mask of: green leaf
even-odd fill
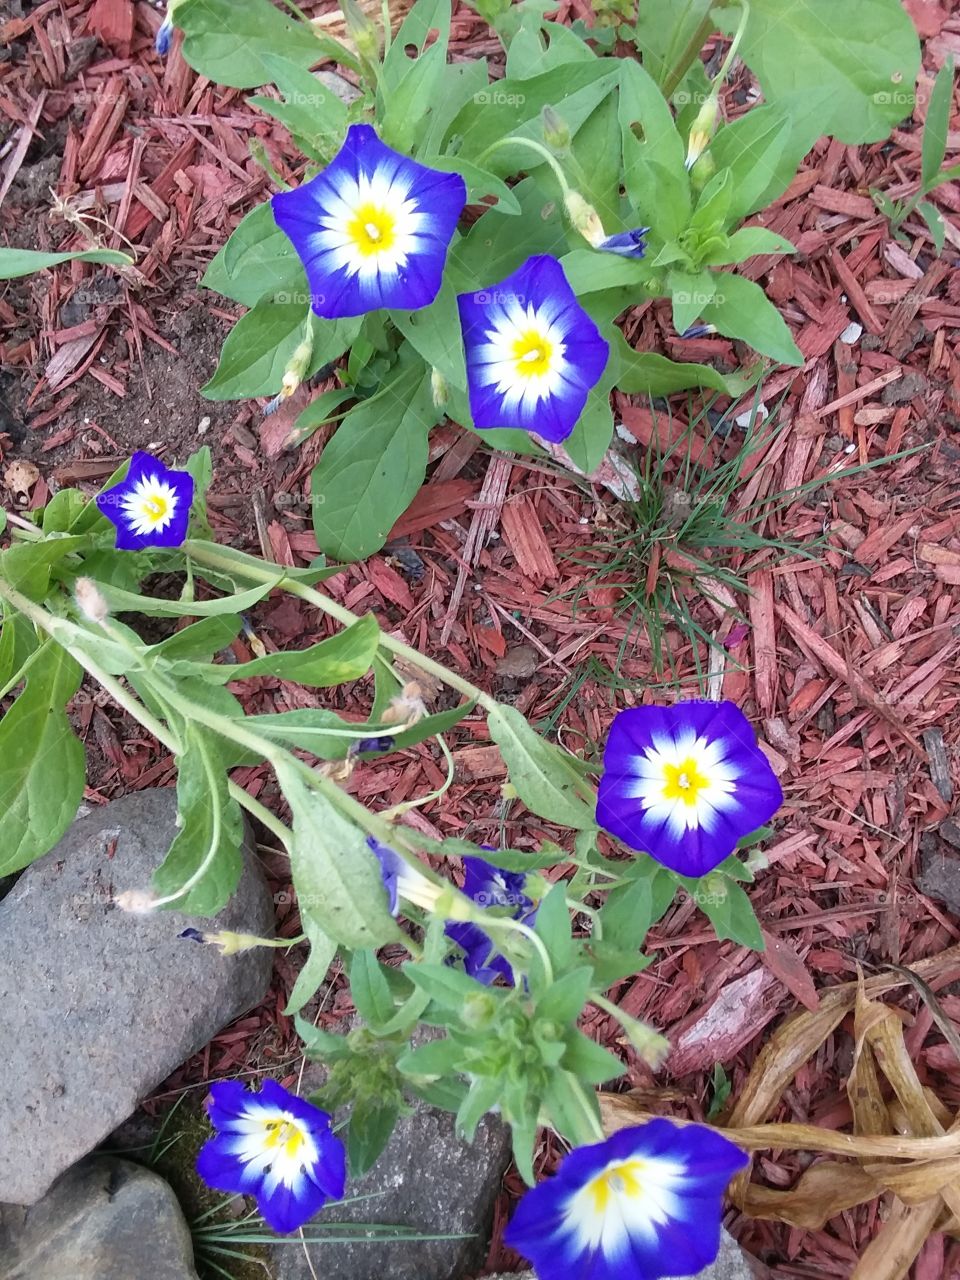
[[[38,649],[38,642],[35,627],[20,614],[5,605],[2,626],[0,630],[0,689],[13,687],[28,660]],[[47,640],[43,643],[47,646],[54,644],[53,640]]]
[[[451,282],[446,279],[434,303],[418,311],[393,311],[389,313],[392,322],[407,339],[427,365],[437,369],[451,386],[466,391],[467,381],[463,343],[456,292]]]
[[[567,235],[561,218],[559,201],[549,198],[536,178],[527,178],[511,189],[522,211],[518,219],[497,207],[489,210],[480,217],[461,242],[455,260],[449,261],[448,272],[459,292],[475,291],[501,280],[522,265],[529,256],[540,253],[558,254],[566,247]]]
[[[927,108],[922,137],[922,163],[921,178],[924,189],[930,189],[935,182],[946,153],[947,138],[952,107],[954,80],[954,65],[952,56],[948,56],[938,72]]]
[[[684,166],[685,146],[677,131],[669,108],[653,81],[638,63],[626,59],[621,62],[621,81],[619,111],[623,160],[623,183],[631,203],[638,213],[641,221],[649,225],[663,239],[676,238],[688,224],[691,210],[690,178]]]
[[[197,725],[186,720],[182,730],[183,753],[178,757],[178,832],[163,862],[153,875],[153,889],[162,898],[180,894],[185,887],[191,886],[185,896],[178,896],[174,909],[197,916],[213,916],[224,906],[237,886],[243,869],[242,848],[244,836],[244,819],[238,804],[227,792],[228,779],[220,760],[219,743]]]
[[[511,781],[521,799],[530,811],[553,822],[578,829],[592,829],[595,825],[595,805],[587,803],[582,797],[585,785],[577,772],[568,762],[563,751],[547,742],[537,734],[520,712],[511,706],[499,704],[487,714],[490,736],[500,749]]]
[[[243,218],[223,247],[208,266],[201,280],[201,285],[251,308],[267,296],[283,301],[308,301],[309,288],[303,268],[290,240],[276,225],[270,202],[257,206]]]
[[[478,982],[461,971],[448,965],[419,962],[409,962],[403,965],[403,971],[409,979],[433,1001],[442,1008],[461,1011],[466,1000],[473,998],[484,989]]]
[[[165,640],[147,648],[147,657],[158,657],[168,661],[189,660],[203,661],[230,645],[239,634],[243,625],[243,619],[237,614],[223,614],[190,624]]]
[[[739,390],[734,390],[728,376],[722,375],[709,366],[693,363],[678,363],[652,352],[636,352],[628,344],[620,331],[616,329],[614,337],[620,371],[617,386],[627,393],[658,397],[694,387],[703,387],[733,395],[741,394]]]
[[[573,1027],[582,1012],[592,988],[593,973],[591,967],[581,967],[569,972],[565,972],[560,980],[555,982],[538,997],[536,1005],[537,1020],[549,1020],[560,1024],[565,1027]],[[563,921],[560,917],[560,908],[556,909],[557,923],[550,929],[556,929],[565,946],[565,955],[568,960],[573,955],[570,940],[569,910],[564,899],[561,904],[566,926],[566,936],[563,940]],[[565,898],[554,889],[548,897]],[[537,931],[540,935],[539,916]]]
[[[402,936],[389,912],[379,864],[367,845],[365,833],[346,819],[321,790],[307,784],[298,766],[282,757],[274,765],[275,774],[293,815],[293,838],[290,853],[294,885],[299,899],[306,905],[321,928],[331,938],[350,949],[377,947]]]
[[[575,1030],[568,1039],[566,1051],[561,1061],[561,1065],[574,1076],[590,1085],[599,1085],[623,1075],[626,1069],[622,1061],[578,1030]]]
[[[720,940],[728,939],[758,951],[765,950],[762,933],[748,896],[736,882],[724,878],[723,892],[712,893],[709,883],[703,881],[695,882],[698,886],[692,894],[701,910],[708,916]]]
[[[723,222],[728,227],[768,204],[785,191],[795,176],[799,165],[809,147],[806,137],[794,139],[790,119],[785,109],[778,104],[753,109],[719,130],[711,145],[710,153],[720,172],[726,171],[729,175]]]
[[[596,59],[582,64],[565,65],[531,78],[516,80],[507,78],[496,82],[463,107],[448,130],[447,138],[461,137],[460,154],[501,176],[522,171],[528,172],[539,166],[537,156],[527,147],[511,146],[499,148],[484,159],[485,149],[509,136],[542,140],[541,112],[545,105],[557,106],[573,136],[603,99],[612,91],[620,74],[604,61]]]
[[[705,306],[712,301],[717,291],[718,278],[711,273],[705,271],[694,273],[671,269],[667,274],[668,288],[672,298],[672,317],[675,330],[681,334],[687,330],[702,313]]]
[[[490,195],[497,199],[497,207],[502,214],[517,215],[521,212],[519,203],[511,188],[500,178],[470,161],[457,156],[428,155],[423,158],[423,162],[431,168],[448,173],[459,173],[463,178],[467,187],[468,203],[477,205]]]
[[[431,1040],[411,1048],[401,1055],[397,1063],[398,1070],[406,1076],[443,1076],[455,1072],[463,1056],[463,1050],[457,1043],[448,1037]]]
[[[803,358],[792,337],[786,323],[758,285],[744,277],[725,273],[717,279],[717,289],[715,298],[703,307],[701,313],[704,321],[715,325],[720,333],[746,342],[760,353],[786,365],[802,365]]]
[[[113,250],[94,250],[58,253],[49,253],[31,250],[6,248],[0,248],[0,280],[19,278],[66,262],[77,261],[117,265],[134,265],[134,259],[129,255]]]
[[[412,151],[422,131],[422,125],[444,75],[451,20],[451,7],[447,0],[418,0],[404,22],[384,61],[378,95],[380,133],[387,144],[403,152]],[[437,33],[434,43],[426,45],[431,29]],[[406,51],[412,48],[415,52],[412,59]]]
[[[78,690],[82,673],[77,663],[58,645],[45,646],[29,668],[24,689],[0,721],[0,876],[22,868],[46,852],[58,841],[74,819],[83,796],[84,778],[84,752],[63,711],[67,702]]]
[[[681,5],[672,0],[660,0],[660,3],[644,3],[640,5],[635,30],[631,37],[641,54],[643,66],[660,87],[664,85],[716,0],[686,0]]]
[[[363,560],[381,548],[393,525],[412,500],[422,484],[426,469],[429,430],[439,420],[431,395],[430,375],[419,362],[403,370],[380,394],[355,406],[345,417],[332,440],[326,446],[310,482],[314,506],[314,526],[319,546],[342,563]]]
[[[749,17],[739,53],[757,77],[768,103],[794,95],[815,99],[819,133],[833,135],[849,145],[886,139],[892,126],[910,113],[921,56],[915,28],[899,0],[803,0],[751,0]],[[742,15],[739,5],[715,9],[715,20],[725,33],[732,35]]]
[[[224,344],[217,370],[201,391],[207,399],[217,401],[273,395],[280,390],[284,372],[295,350],[304,337],[304,327],[309,313],[308,300],[305,296],[297,301],[283,302],[263,299],[237,322]]]
[[[600,382],[590,390],[585,407],[570,437],[564,442],[564,446],[574,465],[587,475],[591,474],[602,462],[610,445],[614,429],[613,414],[609,397],[620,371],[615,357],[609,360]]]
[[[396,1102],[366,1097],[354,1101],[348,1128],[346,1148],[350,1175],[353,1179],[359,1178],[369,1171],[386,1148],[401,1110]]]
[[[554,969],[555,976],[565,972],[573,963],[575,955],[575,946],[571,936],[571,921],[566,899],[567,884],[563,880],[552,887],[538,906],[534,929],[546,948]],[[580,989],[580,982],[574,980],[572,989],[577,993]],[[538,1009],[546,997],[541,995],[538,999]],[[544,1016],[549,1017],[554,1016],[548,1012]],[[558,993],[562,1002],[563,994]],[[552,1002],[547,1001],[548,1008]],[[578,971],[582,979],[582,971]]]
[[[215,83],[238,88],[255,88],[272,80],[265,58],[278,55],[306,68],[321,60],[321,46],[311,28],[265,0],[184,0],[177,8],[176,23],[185,33],[182,49],[183,57],[192,68]]]
[[[763,227],[757,226],[742,227],[727,238],[726,248],[709,253],[704,260],[708,265],[716,266],[736,264],[746,260],[753,256],[764,254],[790,254],[796,252],[795,246],[784,237]]]
[[[325,979],[337,951],[337,943],[326,935],[313,919],[311,914],[301,909],[301,927],[308,937],[310,945],[308,958],[298,975],[284,1012],[284,1016],[291,1017],[298,1013],[315,994]]]
[[[226,598],[201,601],[175,600],[145,596],[116,587],[98,578],[96,584],[113,612],[128,612],[141,613],[147,616],[204,617],[233,614],[246,611],[270,593],[288,574],[278,565],[275,580],[254,587]]]
[[[476,1076],[471,1080],[470,1088],[457,1113],[456,1122],[457,1131],[462,1134],[467,1142],[472,1142],[477,1128],[482,1118],[495,1106],[499,1105],[501,1093],[501,1085],[499,1080],[493,1077]]]
[[[488,89],[489,71],[485,57],[445,65],[437,93],[431,103],[416,157],[424,164],[447,171],[446,165],[458,164],[459,157],[447,156],[444,163],[437,162],[443,149],[443,140],[453,120],[466,103],[477,93]],[[470,178],[464,170],[463,175],[470,190]]]
[[[923,219],[930,233],[937,254],[941,254],[945,242],[946,228],[943,218],[938,209],[928,201],[920,201],[917,206],[917,212]]]
[[[543,1098],[543,1104],[550,1116],[551,1124],[573,1144],[583,1141],[585,1123],[589,1125],[588,1132],[595,1131],[599,1123],[599,1106],[592,1091],[585,1091],[577,1078],[568,1071],[555,1071],[550,1076]],[[586,1103],[593,1117],[591,1121],[585,1121],[583,1099]]]
[[[391,990],[374,951],[364,948],[354,952],[351,957],[349,969],[350,992],[358,1013],[373,1029],[390,1021],[396,1010]]]
[[[88,538],[84,535],[51,535],[42,541],[17,543],[0,553],[0,575],[16,590],[35,601],[42,601],[49,589],[52,570],[67,557],[88,546]]]
[[[284,95],[283,114],[276,115],[287,126],[304,149],[317,158],[329,160],[342,142],[348,124],[348,110],[346,104],[307,69],[288,59],[267,54],[262,56],[263,63],[277,87]],[[276,114],[277,103],[271,98],[248,98],[248,105],[255,105],[271,114]]]
[[[193,668],[207,680],[225,684],[262,675],[267,675],[316,688],[330,687],[358,679],[370,670],[380,640],[380,629],[373,614],[365,614],[355,622],[332,637],[300,651],[286,650],[269,654],[242,664],[210,664]]]
[[[88,499],[81,491],[69,488],[60,490],[43,509],[42,530],[46,533],[69,532],[88,504]]]

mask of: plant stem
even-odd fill
[[[288,593],[313,605],[346,627],[358,621],[358,616],[315,589],[292,580],[276,581],[276,567],[265,564],[262,570],[246,565],[239,565],[225,557],[217,557],[215,545],[200,541],[188,541],[184,546],[196,563],[246,577],[249,581],[273,583]],[[409,664],[434,677],[490,711],[496,707],[496,701],[483,690],[402,642],[385,633],[380,633],[379,646],[402,658]]]
[[[606,1136],[603,1129],[601,1120],[597,1115],[584,1087],[583,1082],[571,1072],[567,1072],[571,1081],[571,1088],[576,1096],[588,1126],[588,1136],[587,1141],[604,1141]]]
[[[661,88],[664,97],[668,102],[682,81],[694,59],[698,56],[705,42],[715,28],[708,12],[693,33],[674,66],[666,77]]]
[[[569,185],[559,163],[546,147],[532,139],[513,136],[508,136],[489,145],[478,157],[477,163],[482,166],[483,161],[491,154],[496,151],[512,145],[528,148],[538,154],[542,160],[548,164],[556,177],[561,188],[562,195],[566,198],[569,192]]]

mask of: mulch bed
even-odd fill
[[[828,539],[818,560],[761,553],[732,561],[752,590],[736,602],[747,621],[703,598],[690,601],[697,621],[724,645],[712,684],[753,718],[787,794],[752,899],[768,939],[763,955],[715,938],[692,900],[679,900],[649,937],[658,962],[615,994],[622,1007],[664,1029],[677,1047],[656,1078],[620,1040],[610,1016],[592,1010],[585,1029],[624,1056],[627,1087],[644,1090],[660,1108],[702,1118],[714,1063],[723,1062],[737,1091],[771,1024],[817,1000],[816,988],[856,977],[858,964],[910,963],[960,941],[960,871],[949,879],[960,836],[952,818],[960,741],[960,532],[959,187],[941,186],[932,198],[947,220],[947,248],[938,260],[922,222],[908,222],[909,250],[892,241],[867,192],[909,193],[919,177],[921,125],[934,74],[947,56],[960,57],[958,5],[908,0],[926,43],[918,106],[889,142],[858,148],[823,140],[763,221],[799,246],[796,259],[754,258],[742,271],[765,287],[790,324],[806,365],[771,375],[763,394],[789,424],[760,437],[752,476],[734,508],[806,484],[802,494],[767,517],[770,536]],[[323,386],[307,387],[271,419],[255,403],[213,404],[198,396],[237,308],[197,287],[200,273],[242,215],[269,195],[269,182],[247,149],[255,136],[280,172],[294,175],[298,160],[283,129],[229,91],[198,77],[175,52],[163,64],[152,51],[160,14],[147,3],[7,0],[0,29],[0,234],[10,246],[75,248],[82,223],[111,247],[136,246],[137,267],[126,274],[77,264],[0,287],[0,472],[6,505],[32,510],[64,484],[93,489],[132,448],[151,445],[176,458],[208,441],[216,463],[210,506],[216,537],[295,565],[316,555],[306,488],[327,432],[293,453],[283,446],[294,416]],[[543,722],[556,715],[571,748],[601,742],[615,706],[630,705],[655,678],[645,637],[632,637],[618,666],[619,693],[584,671],[615,665],[627,631],[609,588],[589,591],[574,613],[566,597],[588,574],[568,556],[617,520],[618,500],[605,484],[491,452],[451,424],[432,433],[429,482],[395,530],[391,550],[337,574],[325,589]],[[468,719],[450,739],[459,770],[450,792],[404,819],[428,835],[508,841],[521,850],[567,836],[501,799],[503,770],[481,719]],[[166,1085],[163,1095],[226,1074],[269,1071],[297,1080],[297,1041],[282,1009],[301,958],[279,956],[268,1002],[221,1034]],[[876,1207],[843,1214],[815,1233],[734,1217],[730,1228],[776,1277],[844,1277],[876,1228]],[[87,696],[74,709],[90,755],[88,802],[174,781],[174,762],[107,703]],[[841,1128],[851,1120],[844,1087],[853,1045],[842,1027],[784,1097],[778,1118]],[[429,743],[359,767],[348,785],[365,802],[382,808],[430,791],[443,781],[442,762]],[[661,302],[635,310],[626,330],[636,348],[735,368],[747,353],[719,336],[681,343]],[[960,1065],[914,995],[901,995],[916,1069],[950,1108],[960,1107]],[[298,602],[280,598],[256,611],[256,632],[268,651],[319,639],[325,626]],[[657,433],[648,405],[619,395],[623,456],[639,460]],[[254,713],[322,704],[316,694],[264,677],[244,692]],[[463,7],[454,16],[455,57],[496,56],[498,46],[476,15]],[[960,1275],[960,1245],[934,1237],[913,1268],[916,1280]],[[283,937],[300,932],[283,859],[268,853]],[[321,699],[351,718],[365,716],[371,689],[365,681]],[[790,1185],[803,1163],[773,1154],[756,1168],[774,1186]],[[695,667],[691,645],[676,631],[667,638],[680,679],[689,692]],[[277,795],[265,767],[237,771],[238,782],[270,805]],[[348,990],[335,982],[317,1016],[332,1023],[352,1011]],[[960,1025],[960,985],[933,982],[947,1013]],[[727,115],[743,111],[750,80],[743,71],[727,91]],[[837,472],[906,450],[908,456],[872,471],[836,479]],[[498,1233],[487,1264],[494,1270],[514,1263]],[[587,0],[563,0],[560,20],[591,16]],[[521,1184],[511,1174],[497,1212],[500,1227]],[[735,431],[702,447],[721,457],[741,443]],[[685,422],[686,397],[676,398],[672,418]],[[557,1153],[545,1144],[540,1163],[547,1170]]]

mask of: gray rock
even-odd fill
[[[46,1192],[53,1180],[101,1142],[173,1070],[227,1024],[263,999],[269,979],[272,953],[258,949],[230,957],[177,936],[195,920],[169,910],[134,916],[115,907],[114,893],[146,888],[175,835],[176,801],[172,789],[133,793],[78,820],[53,851],[26,870],[0,905],[0,1043],[4,1048],[4,1083],[0,1093],[0,1202],[32,1204]],[[210,927],[270,935],[274,925],[272,902],[262,876],[251,857],[236,895]]]
[[[319,1244],[309,1246],[315,1273],[329,1280],[452,1280],[478,1270],[487,1247],[493,1206],[510,1156],[509,1133],[499,1122],[486,1118],[471,1145],[455,1136],[453,1116],[419,1103],[411,1115],[401,1119],[379,1161],[362,1180],[348,1184],[347,1196],[377,1196],[345,1207],[329,1207],[316,1219],[318,1224],[333,1222],[376,1222],[413,1228],[426,1234],[472,1234],[472,1239],[415,1242]],[[313,1280],[303,1247],[278,1246],[277,1280]]]
[[[321,70],[313,73],[315,79],[319,80],[322,84],[344,103],[348,106],[363,96],[360,90],[339,74],[334,72]]]
[[[28,1209],[0,1206],[0,1280],[143,1280],[197,1280],[190,1232],[173,1191],[159,1175],[130,1162],[101,1155],[86,1160],[66,1173],[39,1203]]]
[[[747,1256],[726,1230],[722,1230],[720,1250],[716,1261],[693,1277],[675,1278],[665,1278],[665,1280],[755,1280],[755,1273]],[[532,1271],[486,1277],[483,1280],[537,1280],[536,1273]]]

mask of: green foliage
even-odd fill
[[[307,376],[350,352],[340,382],[305,412],[290,440],[301,444],[322,422],[339,421],[314,475],[314,523],[320,546],[337,559],[359,559],[376,551],[422,482],[428,430],[446,413],[471,428],[456,293],[489,287],[538,252],[560,257],[572,286],[613,346],[615,355],[566,446],[574,465],[590,473],[602,459],[612,435],[611,389],[657,396],[696,386],[726,392],[731,375],[701,365],[675,364],[654,353],[629,351],[614,321],[634,304],[668,295],[678,332],[699,321],[747,344],[766,360],[795,365],[802,359],[783,320],[759,287],[735,270],[757,254],[793,253],[789,242],[743,220],[783,194],[813,140],[827,131],[849,142],[880,139],[902,117],[919,64],[918,41],[898,0],[834,0],[727,2],[643,0],[631,33],[641,58],[610,58],[603,27],[572,30],[545,19],[542,0],[511,5],[490,0],[476,6],[505,44],[507,77],[490,84],[484,62],[448,63],[450,10],[446,0],[417,0],[376,68],[372,48],[357,60],[266,0],[232,1],[229,28],[220,7],[189,1],[176,10],[190,64],[213,79],[248,87],[272,82],[283,100],[261,94],[250,102],[283,123],[312,162],[327,164],[352,120],[372,119],[387,144],[433,167],[463,175],[472,202],[494,202],[450,248],[444,286],[434,304],[416,313],[398,311],[352,323],[307,320],[310,302],[302,269],[266,204],[248,214],[204,275],[204,284],[249,307],[224,346],[222,362],[204,392],[214,399],[276,396],[303,339],[314,344]],[[716,30],[734,35],[738,51],[762,82],[765,103],[718,127],[701,162],[687,171],[688,134],[711,92],[700,54]],[[621,258],[589,248],[562,212],[567,185],[596,208],[607,233],[648,225],[648,253],[642,261]],[[361,75],[361,101],[348,109],[307,70],[320,56],[331,56]],[[938,82],[924,157],[924,182],[944,180],[942,107],[948,90]],[[561,119],[566,141],[552,156],[545,150],[544,109]],[[531,450],[523,432],[483,433],[492,448]],[[942,245],[943,224],[933,206],[919,198],[913,205]],[[433,408],[428,381],[434,369],[447,386],[440,411]]]
[[[937,254],[942,252],[947,228],[938,209],[924,198],[939,186],[960,179],[960,164],[944,167],[954,90],[954,65],[952,56],[945,60],[937,76],[928,106],[923,132],[921,158],[921,183],[916,193],[908,199],[895,202],[878,190],[871,191],[876,206],[889,221],[891,232],[900,243],[909,247],[911,242],[900,227],[913,212],[918,213],[926,224]]]
[[[66,262],[77,261],[115,265],[133,265],[133,259],[128,255],[118,251],[101,249],[74,252],[52,253],[2,247],[0,251],[0,280],[19,278]]]

